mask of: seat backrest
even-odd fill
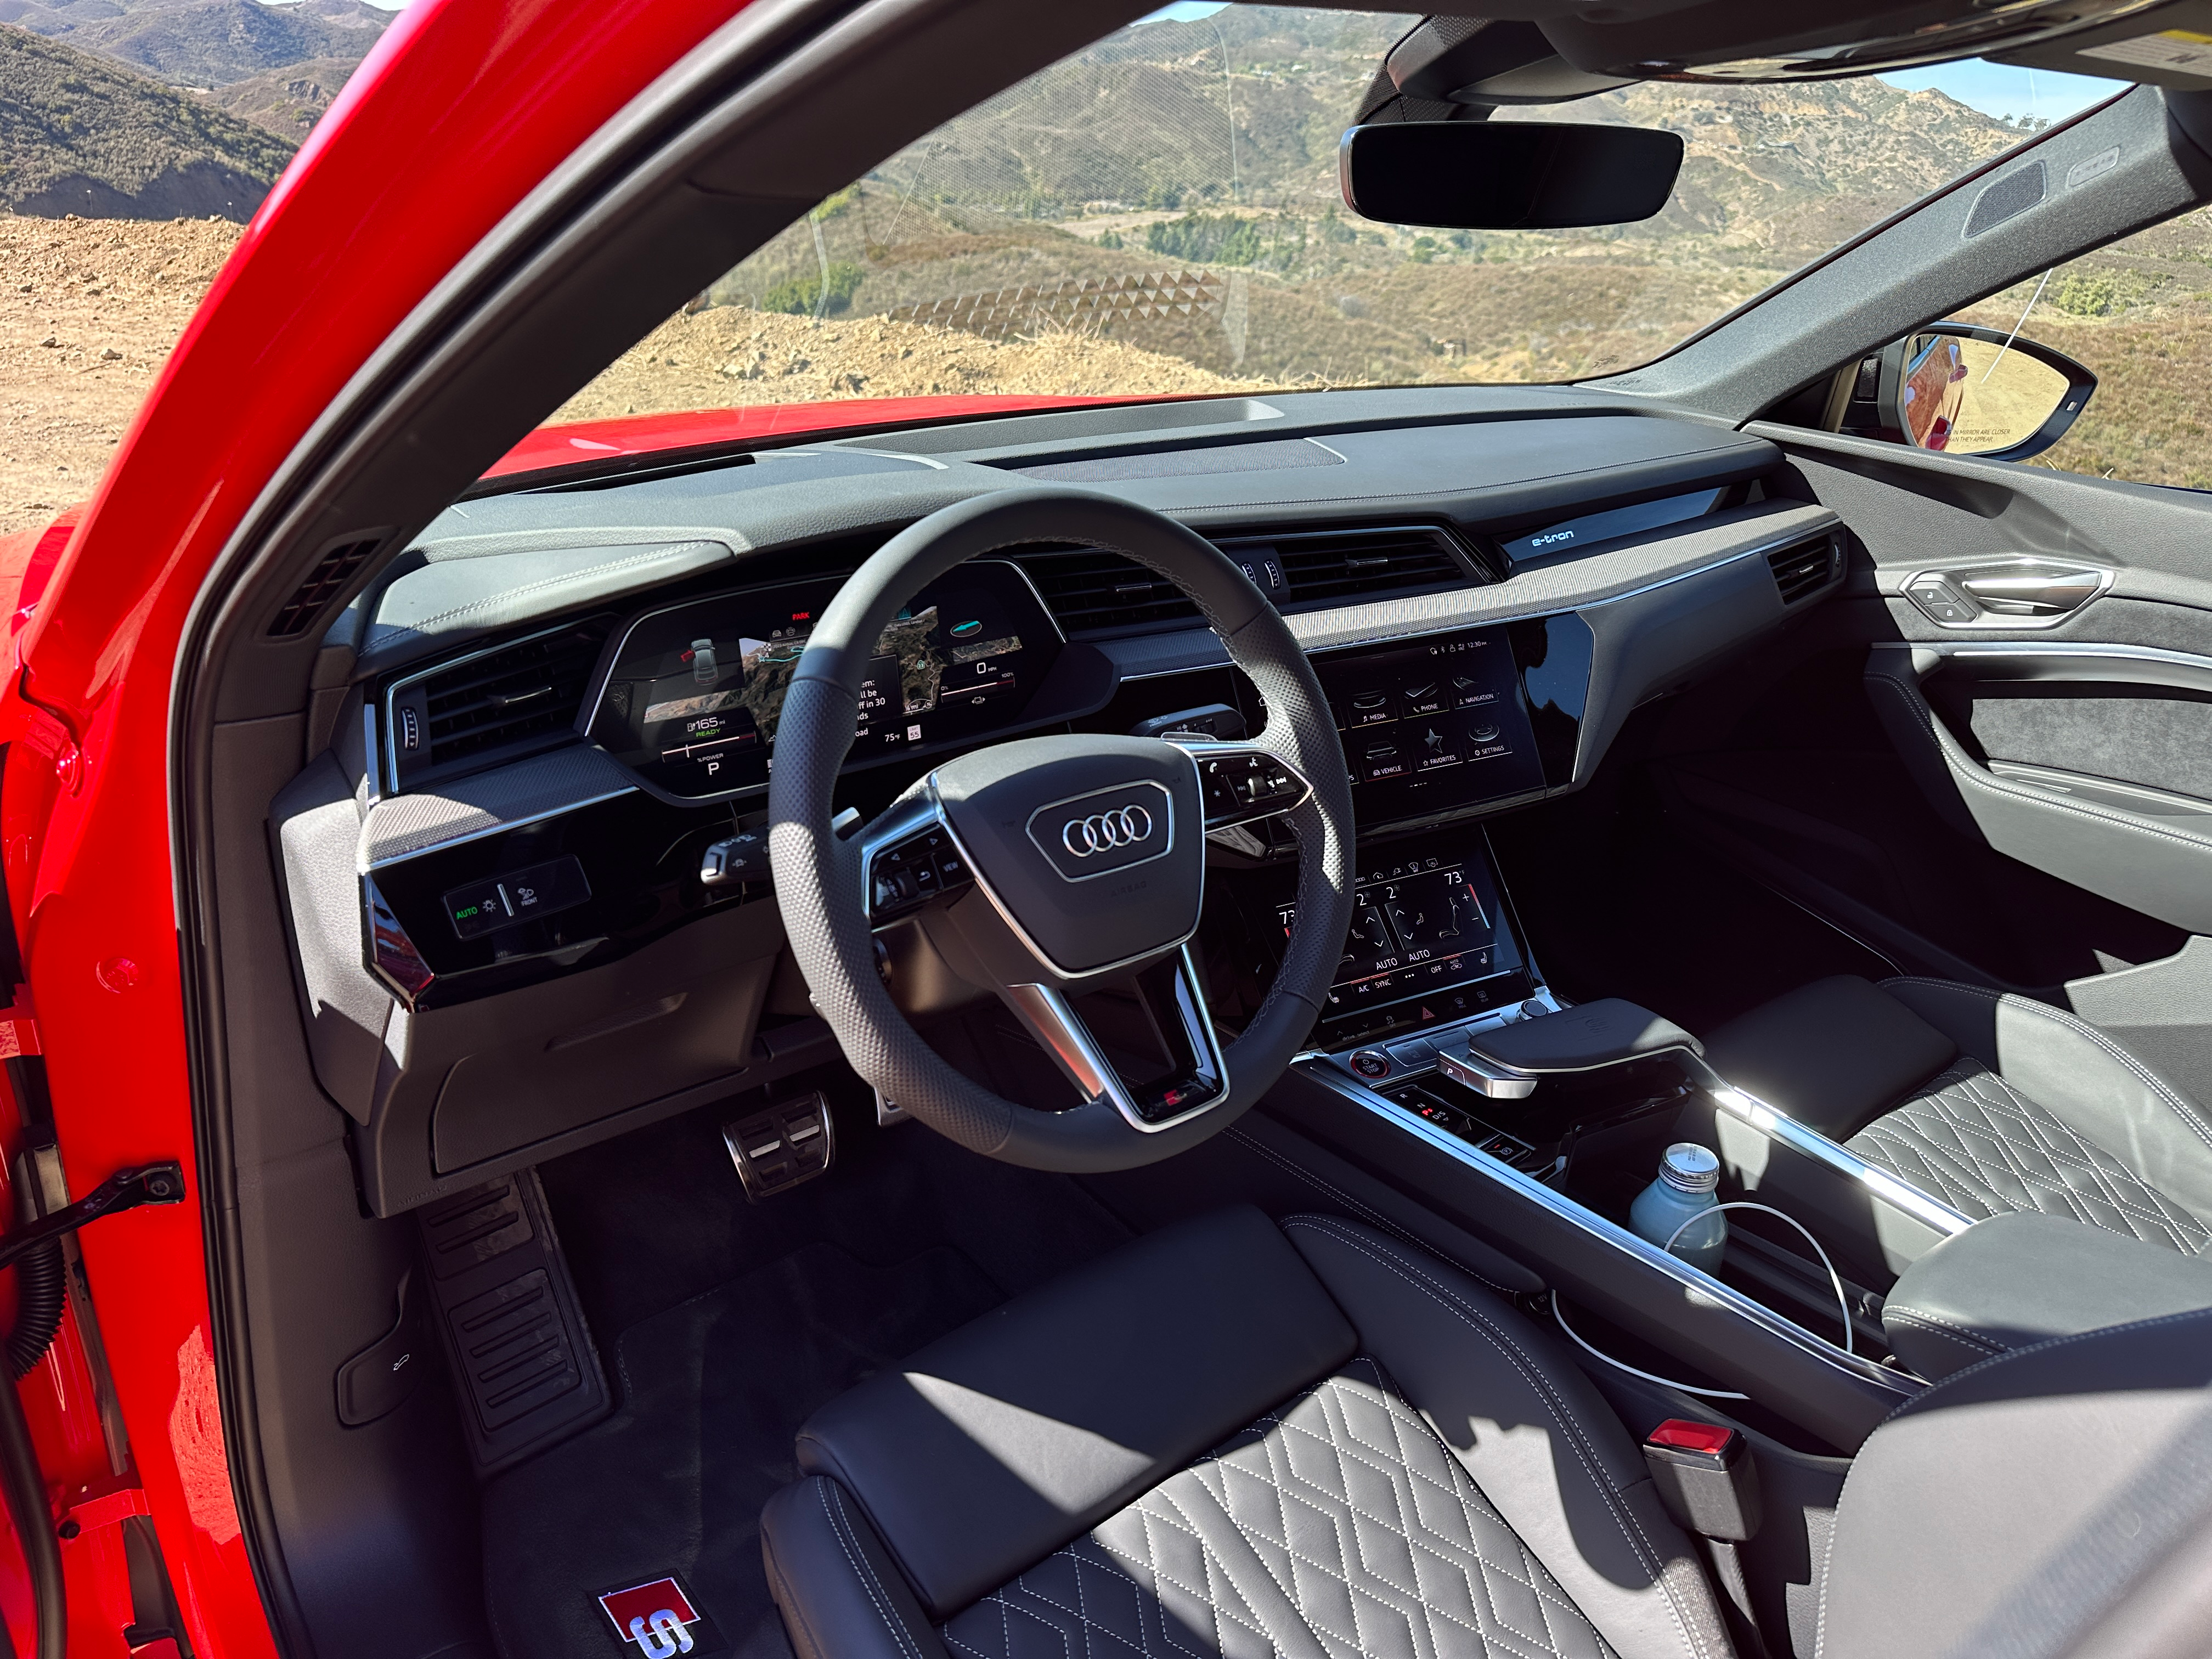
[[[2203,1651],[2212,1625],[2212,1581],[2196,1575],[2192,1562],[2212,1562],[2212,1310],[2200,1310],[2052,1340],[1964,1370],[1903,1407],[1870,1437],[1856,1460],[1840,1499],[1821,1595],[1820,1659],[1899,1659],[1899,1656],[2027,1656],[2167,1651],[2160,1634],[2195,1633],[2181,1651]]]

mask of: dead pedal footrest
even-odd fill
[[[464,1400],[463,1421],[474,1462],[483,1474],[505,1467],[600,1418],[611,1407],[610,1395],[534,1171],[526,1170],[418,1210],[440,1333],[452,1375]]]

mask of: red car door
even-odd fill
[[[739,9],[739,0],[419,0],[388,29],[261,208],[141,410],[90,504],[44,530],[1,542],[0,866],[6,884],[0,1132],[11,1164],[79,1199],[118,1170],[174,1163],[188,1200],[102,1221],[63,1250],[66,1301],[54,1339],[18,1388],[35,1468],[16,1508],[53,1538],[0,1545],[0,1609],[16,1653],[58,1652],[58,1565],[70,1646],[87,1657],[138,1652],[247,1659],[276,1650],[248,1546],[254,1519],[234,1499],[219,1374],[250,1388],[252,1356],[220,1350],[211,1307],[252,1262],[210,1260],[203,1206],[223,1203],[228,1150],[202,1133],[185,1029],[171,830],[172,695],[185,623],[280,465],[316,438],[317,422],[387,339],[555,168]]]

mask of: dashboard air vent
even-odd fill
[[[1445,531],[1434,526],[1403,526],[1224,539],[1221,550],[1264,582],[1267,565],[1280,571],[1284,605],[1304,609],[1401,592],[1471,585],[1488,579]],[[1025,570],[1062,630],[1070,635],[1190,623],[1200,620],[1196,606],[1167,580],[1117,555],[1085,548],[1040,547],[1013,551],[1011,556]]]
[[[1776,550],[1768,556],[1768,562],[1784,605],[1796,603],[1822,587],[1841,571],[1842,546],[1836,536],[1824,535]]]
[[[1280,560],[1292,603],[1340,603],[1431,587],[1469,585],[1477,576],[1447,532],[1433,526],[1411,526],[1282,536],[1267,542]],[[1225,549],[1234,556],[1246,550],[1240,544]]]
[[[397,778],[403,787],[492,761],[507,759],[566,738],[574,726],[590,678],[609,633],[608,620],[596,618],[549,631],[463,659],[448,665],[402,682],[392,692],[388,736]]]
[[[1012,556],[1026,573],[1065,634],[1197,621],[1198,609],[1172,582],[1121,556],[1090,548],[1047,548],[1017,550]]]
[[[268,637],[278,639],[298,637],[313,624],[331,599],[344,588],[380,545],[384,538],[380,534],[343,540],[326,549],[315,566],[275,617],[267,630]]]

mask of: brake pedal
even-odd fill
[[[749,1200],[757,1202],[826,1172],[835,1159],[834,1128],[827,1099],[817,1091],[723,1125],[722,1133]]]

